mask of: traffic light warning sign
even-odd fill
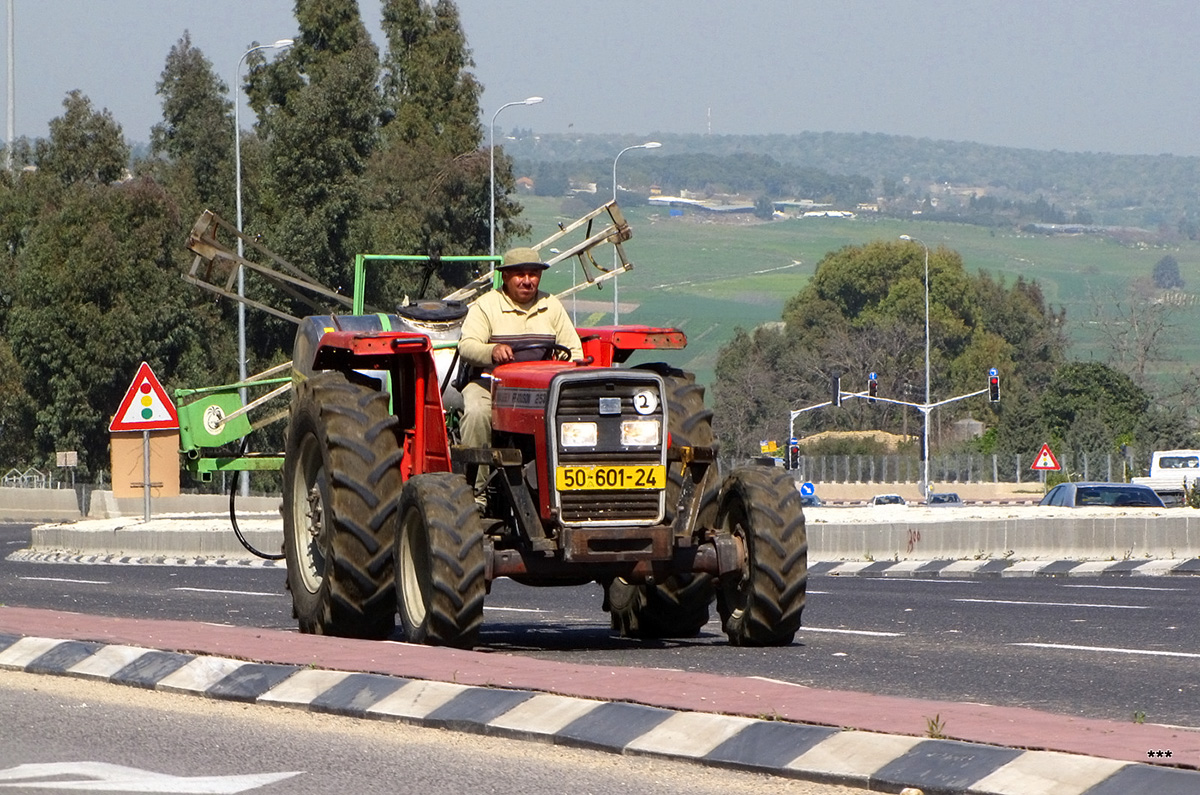
[[[1034,463],[1030,466],[1032,470],[1060,470],[1060,465],[1050,449],[1048,444],[1043,444]]]
[[[123,431],[170,430],[179,428],[178,414],[175,407],[149,366],[146,362],[142,362],[109,427],[110,432]]]

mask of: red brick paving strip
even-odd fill
[[[93,641],[273,663],[375,673],[469,685],[513,688],[608,701],[626,701],[665,708],[787,720],[796,722],[912,736],[925,736],[929,718],[939,715],[947,738],[1023,749],[1050,750],[1136,762],[1181,765],[1200,768],[1200,731],[1057,715],[1026,708],[923,700],[803,687],[758,679],[679,671],[587,665],[533,659],[509,654],[445,649],[390,642],[354,640],[302,634],[295,632],[176,621],[101,617],[78,613],[0,606],[0,632],[24,636]],[[1147,758],[1148,750],[1170,749],[1171,759]]]

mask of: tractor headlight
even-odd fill
[[[626,420],[621,423],[621,446],[651,446],[659,444],[661,440],[661,427],[658,419],[650,420]]]
[[[560,427],[560,438],[562,447],[596,447],[598,440],[598,427],[596,422],[563,422]]]

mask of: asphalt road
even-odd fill
[[[793,645],[779,650],[729,647],[714,616],[700,637],[683,641],[635,641],[612,636],[598,586],[535,589],[500,580],[488,598],[480,650],[586,663],[667,668],[763,677],[816,687],[931,699],[1032,707],[1061,714],[1200,727],[1200,624],[1192,620],[1200,593],[1200,577],[1006,578],[953,580],[819,576],[810,580],[804,627]],[[0,561],[0,591],[6,604],[118,616],[180,619],[294,630],[282,569],[50,564]],[[22,548],[28,538],[28,525],[0,525],[0,553]]]

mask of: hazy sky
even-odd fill
[[[540,132],[715,133],[873,132],[1031,148],[1122,153],[1200,155],[1200,68],[1197,64],[1200,2],[1193,0],[618,0],[586,3],[569,0],[457,0],[484,93],[482,103],[485,125],[502,104],[536,94],[546,98],[540,106],[507,108],[497,121],[497,130],[520,126]],[[68,90],[81,89],[97,107],[110,110],[130,141],[146,141],[162,110],[154,89],[169,50],[187,29],[228,85],[245,47],[294,35],[293,0],[12,0],[15,10],[16,135],[44,137]],[[380,46],[378,0],[359,0],[364,18]],[[0,0],[1,45],[7,50],[6,0]]]

